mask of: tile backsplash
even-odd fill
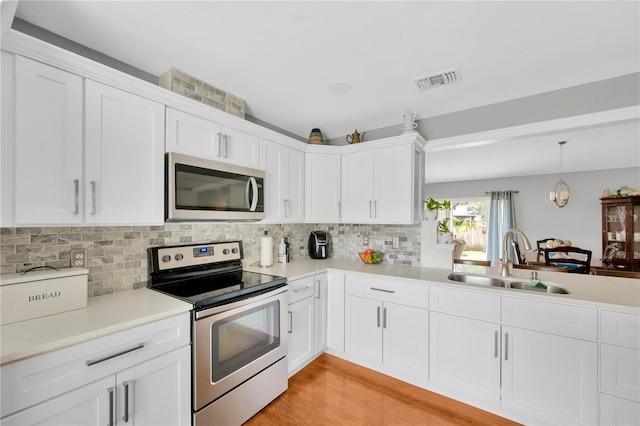
[[[0,274],[21,272],[35,266],[70,267],[70,250],[80,248],[88,250],[86,268],[90,270],[88,296],[93,297],[146,286],[148,272],[147,247],[235,240],[243,241],[245,265],[254,265],[260,261],[260,238],[266,230],[274,239],[274,261],[276,258],[277,243],[282,236],[290,239],[291,261],[308,257],[307,248],[309,233],[313,230],[327,230],[331,235],[334,257],[349,259],[359,262],[357,253],[368,247],[385,252],[384,263],[420,265],[420,225],[303,224],[217,223],[168,223],[162,226],[51,227],[0,228]],[[392,240],[396,236],[399,240],[399,249],[392,249]],[[363,244],[365,235],[368,239],[368,246]]]

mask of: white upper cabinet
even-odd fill
[[[22,57],[15,56],[15,142],[13,146],[15,157],[15,179],[14,183],[15,203],[15,225],[38,224],[78,224],[82,222],[83,161],[83,104],[82,77]]]
[[[264,168],[266,174],[265,179],[265,211],[266,215],[265,222],[291,223],[299,223],[304,222],[304,173],[305,161],[304,152],[300,151],[263,139],[261,143],[261,157],[260,162]]]
[[[86,83],[85,202],[85,222],[93,224],[160,224],[164,222],[164,105],[91,81],[87,79]]]
[[[341,173],[340,162],[340,155],[331,153],[327,154],[321,153],[307,153],[305,161],[305,221],[312,223],[333,223],[341,221],[340,212],[340,177]]]
[[[84,103],[83,108],[83,79],[76,75],[24,58],[16,56],[16,90],[15,107],[16,121],[14,150],[15,154],[15,225],[48,224],[52,225],[73,224],[161,224],[164,220],[164,183],[163,172],[164,109],[163,105],[89,80],[85,80]]]
[[[256,169],[260,168],[260,141],[258,137],[191,114],[170,108],[166,109],[166,152],[176,152],[203,158],[239,165]]]
[[[365,151],[342,154],[342,221],[352,223],[410,224],[420,220],[416,206],[420,201],[421,170],[420,163],[422,158],[421,153],[412,143]]]

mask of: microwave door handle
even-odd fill
[[[249,177],[246,185],[245,192],[247,206],[249,207],[249,211],[255,211],[257,207],[258,197],[258,193],[257,182],[254,177]]]

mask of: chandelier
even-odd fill
[[[553,191],[549,195],[550,201],[560,208],[564,207],[568,202],[570,198],[570,190],[568,184],[562,179],[563,165],[563,147],[566,143],[566,141],[561,141],[557,143],[560,147],[560,179],[556,183]]]

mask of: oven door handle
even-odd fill
[[[245,192],[247,206],[249,207],[249,211],[253,212],[256,211],[259,196],[258,191],[257,182],[255,177],[249,177],[249,181],[248,179]]]

